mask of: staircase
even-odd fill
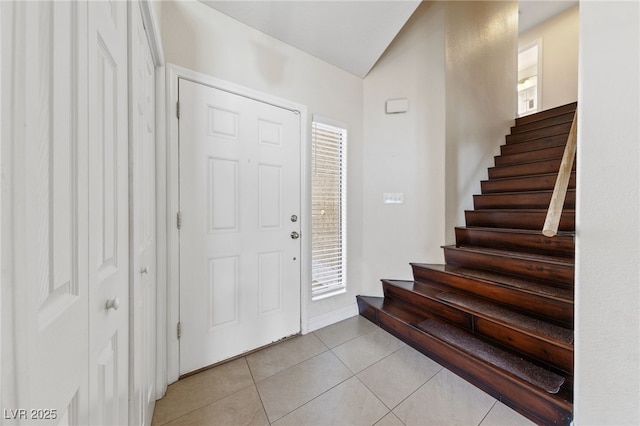
[[[474,210],[465,212],[466,226],[455,228],[456,245],[444,247],[446,265],[412,263],[414,281],[382,280],[384,298],[357,296],[360,314],[535,422],[541,424],[568,424],[572,421],[573,363],[575,184],[575,167],[572,173],[558,232],[554,238],[546,238],[541,232],[577,103],[573,103],[518,119],[489,172],[487,181],[481,181],[481,195],[474,195]]]

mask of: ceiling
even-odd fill
[[[241,22],[359,77],[365,77],[418,6],[419,0],[277,0],[234,1],[230,0],[199,0],[205,4]],[[519,11],[520,33],[578,3],[578,1],[534,1],[519,1]]]

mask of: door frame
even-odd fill
[[[301,333],[308,333],[308,301],[310,297],[309,280],[311,268],[310,258],[311,248],[311,240],[310,181],[309,177],[310,161],[308,145],[310,124],[307,107],[304,105],[179,66],[167,63],[165,68],[166,84],[165,100],[166,126],[165,148],[161,152],[164,156],[164,176],[159,176],[159,185],[166,184],[166,195],[164,212],[166,216],[166,244],[164,248],[166,257],[166,272],[167,281],[165,309],[158,311],[158,324],[166,324],[166,349],[167,383],[173,383],[179,379],[179,342],[177,336],[177,325],[179,321],[179,232],[177,228],[177,217],[179,202],[178,159],[179,121],[177,117],[178,82],[180,78],[293,111],[298,111],[300,115],[300,128],[301,218],[301,233],[303,237],[301,242],[300,319]],[[158,170],[162,169],[162,163],[158,163]]]

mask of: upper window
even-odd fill
[[[341,126],[337,126],[325,119],[314,117],[312,124],[312,164],[311,168],[312,206],[312,299],[317,299],[345,292],[346,288],[346,151],[347,131]]]

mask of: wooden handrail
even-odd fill
[[[570,178],[575,156],[577,145],[577,124],[578,110],[576,109],[567,141],[556,181],[542,232],[546,237],[552,237],[556,235],[558,230]]]

